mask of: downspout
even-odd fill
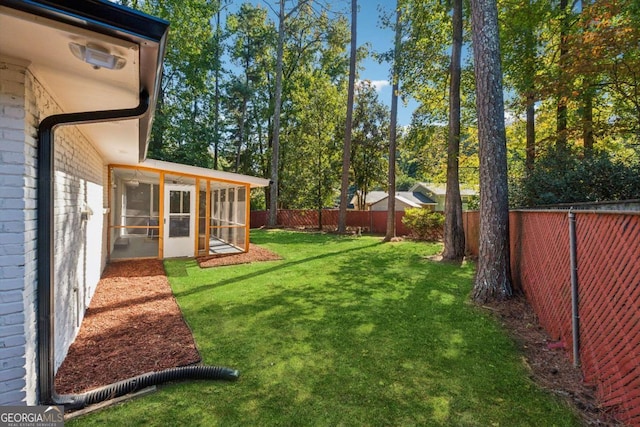
[[[570,209],[568,214],[569,220],[570,254],[571,284],[572,318],[572,330],[573,352],[573,363],[574,367],[580,367],[580,326],[578,284],[577,248],[576,235],[576,220],[575,213]]]
[[[59,114],[49,116],[43,119],[38,127],[37,208],[38,215],[37,228],[37,262],[38,283],[37,298],[38,371],[39,399],[41,404],[64,404],[67,409],[78,409],[89,404],[116,397],[159,383],[184,378],[238,379],[238,371],[225,368],[198,366],[191,366],[146,374],[79,395],[59,395],[55,392],[54,381],[55,375],[54,318],[54,261],[55,245],[53,228],[54,220],[54,140],[55,130],[61,126],[106,122],[140,118],[147,113],[149,106],[149,93],[144,89],[140,95],[139,104],[136,108]]]

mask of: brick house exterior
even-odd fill
[[[2,137],[0,184],[2,215],[0,219],[2,238],[0,242],[0,259],[3,299],[2,313],[4,321],[0,325],[0,346],[3,350],[2,367],[12,369],[2,373],[4,386],[0,391],[0,404],[35,401],[35,381],[24,381],[35,375],[36,283],[36,231],[37,223],[36,196],[36,133],[40,118],[63,112],[51,95],[23,64],[5,58],[0,63],[0,80],[2,87],[0,126]],[[103,235],[103,204],[106,199],[104,180],[106,168],[99,152],[76,127],[61,129],[57,136],[55,186],[55,220],[56,252],[69,255],[55,259],[56,283],[65,283],[56,296],[56,370],[62,362],[68,348],[77,332],[82,316],[94,292],[107,259],[106,244],[95,246],[88,243],[89,237]],[[83,218],[82,212],[88,209],[94,213]],[[87,263],[87,259],[100,261]]]
[[[27,130],[30,120],[27,111],[31,109],[27,89],[30,85],[25,62],[0,60],[0,136],[2,143],[0,154],[0,208],[3,213],[0,217],[0,230],[2,234],[0,241],[0,319],[0,365],[1,369],[0,404],[32,403],[36,401],[35,379],[36,375],[36,270],[36,160],[36,141],[33,130]]]
[[[109,105],[129,104],[139,96],[141,86],[153,94],[159,81],[167,23],[101,0],[89,0],[77,4],[78,10],[71,10],[65,1],[27,2],[0,0],[0,212],[0,364],[0,405],[35,405],[51,399],[42,398],[42,377],[60,366],[79,329],[81,321],[108,259],[106,221],[108,162],[108,151],[99,137],[99,129],[85,126],[62,126],[55,132],[54,167],[49,180],[53,182],[51,230],[53,235],[51,281],[56,287],[52,297],[54,307],[51,366],[43,366],[41,336],[48,333],[40,328],[39,288],[43,287],[37,270],[49,260],[37,259],[43,243],[38,241],[42,217],[38,210],[39,195],[44,191],[39,186],[38,128],[44,118],[63,113],[116,108]],[[111,74],[116,79],[130,79],[128,94],[114,92],[105,103],[95,96],[82,99],[83,92],[104,83],[111,70],[100,70],[74,58],[69,51],[69,41],[79,41],[81,36],[87,42],[94,38],[109,47],[111,42],[127,44],[132,69],[128,74]],[[128,22],[157,24],[157,32],[163,39],[150,37],[145,47],[134,45],[141,37],[130,28],[123,27],[114,32],[119,14],[128,14],[134,18]],[[138,135],[138,129],[148,130],[152,114],[147,114],[131,127]],[[146,153],[139,153],[139,138],[123,143],[136,149],[132,160],[136,162]],[[69,62],[69,75],[65,75],[65,61]],[[106,33],[92,32],[104,26]],[[72,106],[76,98],[85,103]],[[57,45],[51,35],[63,41]]]

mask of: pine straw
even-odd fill
[[[579,368],[573,366],[568,356],[569,349],[563,348],[562,343],[552,340],[540,325],[537,316],[530,305],[523,296],[519,295],[508,300],[484,305],[483,308],[490,310],[497,318],[507,331],[518,344],[523,354],[523,360],[529,371],[530,377],[541,387],[557,395],[568,402],[579,413],[585,426],[620,426],[624,425],[614,419],[613,415],[601,407],[596,397],[595,385],[586,383]]]

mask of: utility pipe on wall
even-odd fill
[[[580,367],[580,327],[578,286],[577,261],[576,221],[575,213],[570,209],[568,214],[569,220],[570,254],[571,286],[572,314],[573,361],[574,367]]]

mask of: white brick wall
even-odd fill
[[[35,155],[35,140],[25,133],[25,100],[26,64],[15,61],[2,60],[0,64],[0,207],[2,213],[0,219],[0,405],[15,404],[36,404],[36,323],[35,300],[36,291],[35,234],[36,224],[35,201],[35,189],[36,171],[32,159]]]
[[[0,57],[0,212],[0,335],[0,405],[37,403],[37,354],[36,315],[37,263],[36,257],[37,213],[36,208],[37,126],[44,117],[61,112],[55,101],[31,73],[26,64]],[[79,127],[61,127],[56,132],[54,193],[55,206],[54,219],[55,241],[55,369],[61,364],[69,347],[76,335],[85,310],[94,292],[107,257],[104,240],[103,203],[106,198],[104,186],[106,166],[98,152],[82,134]],[[92,212],[85,221],[81,215],[81,211]]]
[[[103,234],[103,200],[104,196],[103,173],[105,167],[102,157],[81,132],[81,126],[63,126],[56,129],[54,158],[55,166],[54,189],[54,225],[55,241],[54,245],[55,261],[54,272],[55,294],[55,370],[59,367],[76,335],[85,311],[94,293],[106,260],[106,254],[103,250],[102,238]],[[26,86],[28,97],[34,101],[28,113],[30,123],[34,128],[44,117],[61,112],[54,99],[36,79],[32,78],[27,81]],[[83,211],[89,212],[88,218],[84,220],[81,215]]]

